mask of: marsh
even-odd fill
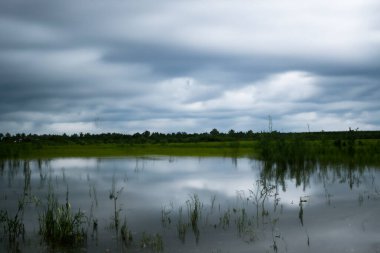
[[[118,251],[139,252],[289,252],[379,252],[380,224],[378,217],[380,210],[380,170],[375,167],[323,166],[317,163],[312,167],[299,168],[297,173],[291,170],[280,172],[278,167],[267,168],[262,161],[249,158],[147,156],[143,157],[107,158],[60,158],[45,160],[7,160],[2,162],[0,177],[1,200],[0,209],[10,217],[17,213],[21,200],[24,207],[18,218],[26,231],[12,242],[8,241],[9,230],[1,229],[2,251],[11,251],[16,247],[21,250],[46,252],[53,248],[63,252],[80,249],[92,252]],[[87,239],[74,249],[60,245],[53,245],[40,236],[40,218],[46,208],[49,191],[63,205],[68,202],[73,213],[81,212],[85,217],[80,225]],[[112,193],[117,194],[117,199],[110,197]],[[126,234],[130,240],[126,241]]]

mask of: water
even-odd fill
[[[142,249],[143,234],[162,238],[164,252],[380,252],[380,170],[372,167],[336,166],[332,167],[316,165],[296,173],[279,169],[263,170],[263,164],[257,160],[241,158],[147,157],[138,158],[79,159],[54,159],[46,161],[5,161],[0,168],[0,210],[6,210],[10,214],[16,214],[20,199],[27,200],[23,213],[23,221],[25,228],[25,239],[18,238],[16,246],[9,244],[5,230],[0,231],[1,243],[0,250],[5,252],[13,250],[47,252],[49,248],[38,235],[39,225],[38,218],[46,206],[46,200],[50,188],[64,205],[67,191],[73,212],[79,210],[86,212],[87,221],[83,226],[87,233],[87,242],[80,251],[97,252],[151,252],[160,251],[147,241]],[[115,193],[119,192],[116,204],[121,224],[126,220],[133,237],[132,245],[127,248],[114,228],[114,201],[109,197],[114,184]],[[191,221],[194,208],[198,204],[196,224]],[[181,223],[186,233],[181,235],[178,228]],[[97,230],[93,229],[94,219],[98,223]],[[55,249],[63,251],[68,249]]]

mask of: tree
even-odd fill
[[[219,135],[219,131],[215,128],[210,132],[210,135],[214,136],[218,136]]]

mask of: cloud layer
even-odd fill
[[[379,2],[375,0],[325,1],[277,0],[260,1],[256,0],[220,1],[211,0],[197,1],[135,1],[123,0],[41,1],[6,0],[0,3],[0,132],[24,132],[28,133],[119,132],[131,133],[145,130],[167,132],[179,131],[196,132],[210,131],[214,127],[225,132],[230,129],[262,131],[268,129],[268,114],[273,118],[273,129],[281,131],[307,131],[308,124],[311,131],[332,130],[346,130],[350,127],[369,130],[380,129],[380,33]]]

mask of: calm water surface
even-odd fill
[[[142,158],[75,159],[54,159],[46,161],[5,161],[0,168],[0,209],[15,214],[20,200],[25,191],[30,200],[22,216],[26,231],[24,241],[20,240],[18,248],[22,251],[48,252],[49,248],[40,240],[38,218],[45,205],[49,188],[54,192],[63,205],[68,189],[70,202],[74,211],[79,209],[85,212],[89,222],[83,225],[88,235],[86,246],[80,251],[87,252],[155,252],[150,247],[141,248],[142,235],[159,235],[162,239],[165,252],[369,252],[380,253],[380,169],[369,167],[360,168],[340,166],[330,167],[316,166],[296,172],[284,171],[280,172],[273,167],[273,173],[264,172],[262,163],[256,160],[245,158],[146,157]],[[117,201],[121,224],[125,218],[133,236],[132,245],[127,249],[113,227],[114,203],[109,197],[113,184],[116,191],[120,191]],[[190,219],[195,203],[199,204],[196,228],[191,224]],[[10,248],[3,230],[1,230],[1,251],[6,252]],[[180,234],[178,230],[179,225],[184,223],[184,233]],[[93,220],[98,222],[97,230],[93,230]]]

